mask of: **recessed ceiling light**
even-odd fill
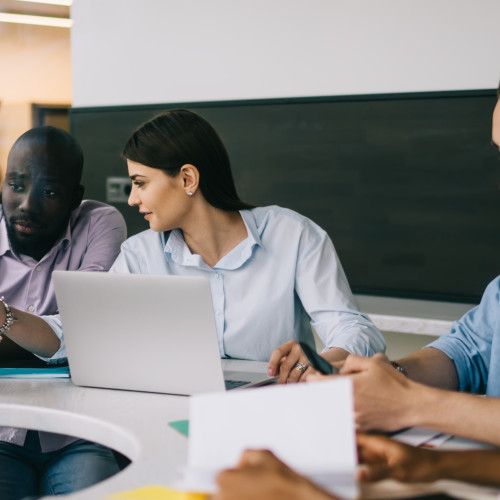
[[[25,24],[47,26],[69,28],[72,26],[73,21],[67,18],[63,18],[40,16],[26,15],[6,13],[0,13],[0,22],[16,23]]]

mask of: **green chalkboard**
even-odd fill
[[[491,114],[496,102],[496,90],[474,91],[260,100],[252,101],[169,104],[121,107],[77,108],[71,109],[71,130],[82,145],[86,158],[84,178],[87,197],[106,201],[105,178],[112,176],[127,176],[126,166],[119,154],[133,129],[159,112],[172,107],[190,108],[206,117],[219,132],[228,149],[239,193],[244,200],[260,205],[276,204],[293,209],[311,218],[329,232],[353,290],[362,293],[441,300],[476,301],[488,282],[500,273],[500,167],[497,150],[491,146]],[[135,209],[118,202],[132,235],[148,227]]]

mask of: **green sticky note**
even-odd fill
[[[181,420],[177,421],[169,422],[169,425],[174,429],[186,436],[189,436],[189,421],[187,420]]]

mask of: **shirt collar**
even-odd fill
[[[203,261],[199,255],[192,254],[184,240],[182,232],[179,228],[162,234],[163,241],[167,240],[164,246],[164,252],[170,255],[173,261],[178,264],[186,266],[208,267]]]
[[[250,241],[252,246],[255,244],[256,245],[263,247],[261,236],[264,227],[258,229],[254,214],[252,210],[241,210],[240,213],[245,224],[247,229],[249,241]]]
[[[254,247],[258,246],[263,247],[262,243],[257,225],[253,214],[251,210],[242,210],[240,213],[247,229],[248,237],[239,244],[228,254],[221,259],[215,267],[221,269],[235,269],[240,267],[251,257]],[[199,255],[191,253],[183,238],[182,231],[178,229],[162,234],[162,240],[164,247],[164,252],[170,255],[172,260],[179,265],[188,266],[204,267],[209,268],[204,262]]]
[[[57,247],[61,244],[63,244],[65,248],[71,244],[72,238],[73,216],[74,210],[71,215],[70,220],[67,225],[67,226],[63,234],[57,241],[53,246],[53,249]]]
[[[7,251],[11,251],[13,254],[10,244],[7,232],[6,222],[5,221],[5,217],[3,213],[2,207],[0,204],[0,256],[4,255]]]

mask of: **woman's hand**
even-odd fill
[[[279,460],[269,451],[247,450],[243,454],[236,468],[223,471],[217,476],[218,491],[212,500],[336,500],[331,496],[305,478],[295,472]]]
[[[274,350],[271,356],[268,367],[268,376],[278,376],[279,383],[295,383],[304,380],[305,375],[315,372],[309,365],[307,360],[299,345],[295,340],[291,340],[280,346]]]

